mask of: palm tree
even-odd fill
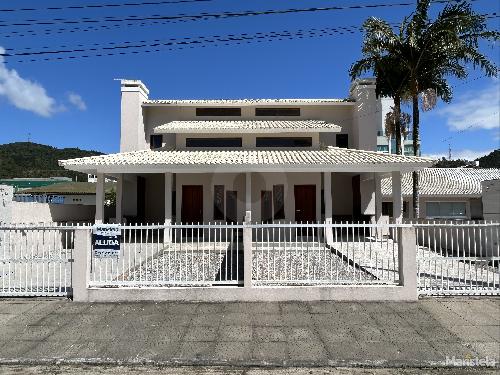
[[[390,143],[391,138],[396,138],[396,144],[398,144],[398,137],[399,139],[399,149],[398,154],[402,154],[401,149],[401,138],[406,139],[408,135],[409,131],[409,126],[411,122],[411,116],[408,114],[399,110],[394,106],[391,111],[386,114],[384,121],[384,132]],[[398,146],[395,147],[398,149]],[[397,115],[399,112],[399,116]]]
[[[409,96],[412,102],[413,132],[413,151],[416,156],[420,155],[420,129],[419,96],[424,95],[424,104],[437,102],[428,98],[438,97],[447,102],[452,99],[452,91],[446,79],[451,76],[461,79],[467,78],[467,65],[472,64],[473,69],[478,68],[484,72],[486,76],[497,76],[497,67],[488,58],[479,51],[479,40],[494,41],[499,39],[499,33],[495,31],[488,31],[485,17],[473,11],[468,1],[463,0],[458,3],[448,4],[438,15],[434,21],[430,21],[429,14],[430,0],[419,0],[415,12],[411,18],[405,18],[399,28],[399,33],[395,33],[387,22],[372,17],[364,22],[365,38],[362,51],[365,58],[372,57],[372,69],[377,77],[381,69],[377,69],[376,63],[385,59],[391,59],[397,66],[397,76],[401,79],[402,97]],[[413,199],[414,215],[418,217],[419,210],[418,187],[418,175],[415,171],[413,175]],[[430,110],[432,106],[426,105],[423,110]]]
[[[396,154],[402,154],[401,136],[402,132],[400,119],[401,119],[401,108],[401,103],[407,91],[406,73],[398,60],[389,55],[381,55],[379,48],[372,48],[377,45],[378,39],[383,32],[388,34],[386,38],[398,39],[398,35],[395,35],[389,25],[382,21],[375,18],[371,18],[366,21],[363,26],[366,31],[365,40],[362,51],[363,53],[363,58],[353,64],[350,69],[350,75],[351,79],[357,78],[369,71],[373,71],[376,78],[376,93],[377,97],[391,97],[394,101],[393,113],[395,113],[393,134],[396,139]]]
[[[467,78],[467,64],[472,63],[473,68],[479,68],[489,77],[497,75],[497,68],[488,58],[479,51],[479,40],[498,40],[499,32],[488,31],[485,17],[473,11],[468,1],[464,1],[454,4],[448,4],[438,15],[434,21],[430,21],[429,12],[431,0],[419,0],[416,10],[405,30],[405,48],[400,56],[408,70],[409,78],[409,93],[412,99],[413,115],[413,151],[415,156],[420,156],[420,130],[419,95],[424,94],[424,110],[431,110],[436,100],[426,100],[426,96],[441,97],[446,103],[452,99],[452,92],[446,81],[446,77],[453,76],[460,79]],[[419,213],[419,203],[418,192],[419,188],[418,174],[413,172],[413,205],[415,218]]]

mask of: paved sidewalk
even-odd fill
[[[99,304],[79,303],[64,300],[22,299],[0,300],[0,363],[8,364],[81,363],[248,366],[310,366],[431,367],[450,366],[448,359],[455,358],[457,364],[478,359],[499,365],[500,339],[500,298],[447,298],[443,299],[426,299],[413,303],[356,303],[352,302],[272,303],[106,303]]]

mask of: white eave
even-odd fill
[[[294,133],[317,132],[341,132],[341,127],[335,124],[317,120],[276,120],[272,121],[252,120],[232,121],[228,119],[223,121],[174,121],[158,126],[154,128],[154,133],[159,134],[163,134],[174,133],[178,134],[183,133],[231,133],[235,134],[244,133]]]
[[[232,107],[237,106],[241,107],[248,106],[287,106],[310,105],[354,105],[354,101],[347,99],[302,99],[297,99],[215,99],[211,100],[209,99],[204,100],[200,99],[186,100],[167,99],[151,100],[145,100],[142,104],[143,107],[156,106],[204,106],[208,107],[217,106],[225,106]]]
[[[229,173],[254,172],[384,172],[397,171],[408,172],[425,168],[433,165],[433,160],[424,158],[350,149],[328,147],[324,149],[292,150],[186,150],[146,150],[65,160],[58,161],[65,169],[89,173],[161,173],[165,172],[186,173]]]

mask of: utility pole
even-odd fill
[[[451,154],[451,143],[449,143],[448,146],[448,160],[451,160],[452,155]]]

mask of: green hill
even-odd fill
[[[500,149],[496,149],[489,154],[484,156],[477,159],[479,162],[480,167],[485,168],[500,168]]]
[[[78,181],[87,181],[87,176],[81,173],[66,170],[58,165],[58,160],[97,155],[101,155],[102,153],[94,151],[81,150],[77,148],[67,148],[59,149],[51,146],[27,142],[18,142],[14,143],[0,145],[0,178],[28,177],[32,178],[37,177],[45,177],[60,176],[71,177],[74,181],[76,176],[78,176]]]

